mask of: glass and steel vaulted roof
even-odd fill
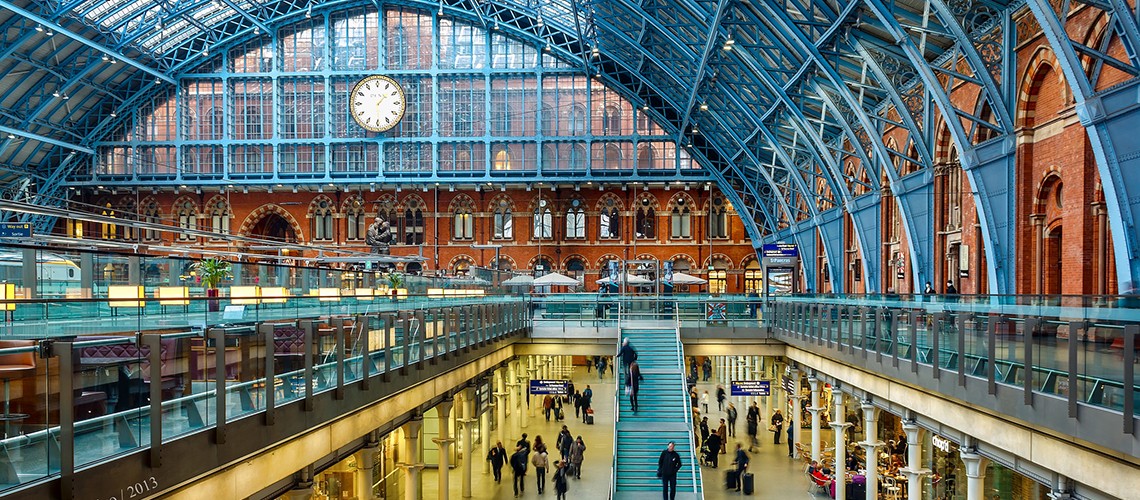
[[[937,111],[930,103],[933,89],[923,82],[942,81],[946,86],[1008,80],[1001,44],[1011,39],[1002,22],[1006,2],[985,0],[899,0],[436,0],[102,0],[58,1],[0,0],[0,178],[7,197],[59,199],[68,176],[94,162],[93,144],[113,133],[125,113],[172,87],[216,55],[318,13],[361,6],[404,6],[453,17],[533,43],[622,93],[627,100],[647,111],[716,178],[751,226],[754,241],[850,203],[853,198],[878,191],[881,184],[931,168]],[[1011,128],[1001,114],[970,109],[958,115],[979,143]],[[925,79],[916,62],[935,65],[980,53],[981,64]],[[906,130],[896,144],[883,144],[884,129]]]

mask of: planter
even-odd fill
[[[206,290],[207,297],[211,298],[207,300],[207,312],[216,312],[220,310],[220,301],[216,298],[220,296],[220,290],[215,288],[211,288]]]

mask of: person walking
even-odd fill
[[[703,370],[703,381],[707,381],[711,378],[712,374],[712,362],[710,357],[706,357],[702,366]]]
[[[556,493],[556,500],[562,500],[566,498],[566,494],[568,490],[567,465],[567,461],[564,460],[560,461],[555,461],[555,472],[552,479]]]
[[[533,451],[536,453],[546,452],[547,448],[544,442],[541,437],[536,435]]]
[[[930,281],[926,282],[923,291],[923,295],[934,295],[937,293],[936,292],[931,283]]]
[[[546,479],[546,473],[548,465],[548,454],[544,446],[541,450],[536,450],[536,452],[532,458],[531,461],[535,468],[536,476],[536,486],[539,494],[543,494],[545,489]]]
[[[953,280],[948,280],[946,287],[945,294],[950,295],[955,295],[959,293],[955,286]]]
[[[630,379],[630,366],[637,358],[637,353],[630,343],[628,338],[624,339],[619,353],[622,363],[624,381],[628,386]]]
[[[570,452],[570,460],[573,467],[573,471],[575,479],[581,479],[582,465],[584,458],[584,452],[586,447],[581,436],[579,435],[571,447]]]
[[[708,424],[707,417],[702,417],[699,426],[699,430],[701,438],[701,444],[704,445],[708,438],[710,433]]]
[[[566,462],[569,458],[571,445],[572,445],[574,440],[566,425],[563,425],[561,431],[556,440],[556,446],[560,453],[562,462]]]
[[[586,415],[589,413],[591,406],[593,391],[588,384],[583,392],[581,400],[581,404],[582,420],[584,424],[586,421]]]
[[[575,408],[575,414],[576,418],[580,418],[582,396],[580,392],[574,392],[571,398]]]
[[[787,437],[786,443],[787,441],[789,455],[787,456],[794,458],[794,420],[790,418],[787,422],[787,431],[786,429]]]
[[[527,433],[523,433],[520,440],[516,442],[516,446],[520,446],[524,448],[526,456],[529,460],[529,455],[531,451],[531,442],[527,439],[528,435]]]
[[[675,443],[670,441],[665,450],[660,454],[657,473],[657,477],[661,479],[662,483],[663,500],[672,500],[676,498],[677,478],[677,474],[683,466],[680,456],[675,450]]]
[[[727,436],[726,423],[725,419],[720,419],[720,424],[716,432],[720,439],[720,443],[722,443],[720,450],[720,454],[726,454],[727,444]]]
[[[749,464],[750,459],[743,449],[741,444],[737,443],[736,448],[736,456],[734,461],[736,468],[736,474],[737,478],[736,487],[736,491],[741,491],[741,487],[744,477],[743,477]]]
[[[501,471],[508,458],[505,449],[500,441],[498,441],[495,446],[490,449],[487,456],[487,460],[491,462],[491,465],[495,482],[498,483],[501,481]]]
[[[783,430],[784,418],[780,409],[776,409],[770,420],[770,429],[774,434],[774,444],[780,444],[780,440]]]
[[[525,489],[525,475],[527,467],[527,452],[522,445],[518,445],[515,452],[510,458],[510,464],[512,468],[513,476],[513,486],[515,497],[518,497]]]
[[[699,400],[698,394],[695,388],[691,388],[690,391],[690,400],[692,408],[698,408],[698,398]]]
[[[718,467],[719,455],[721,451],[721,440],[719,434],[715,433],[712,433],[708,435],[703,447],[708,450],[705,458],[708,464],[714,469]]]
[[[638,394],[643,378],[639,365],[636,361],[632,361],[629,366],[628,374],[629,380],[627,387],[631,406],[633,412],[637,412],[638,408]]]
[[[724,411],[724,403],[726,399],[726,392],[723,386],[718,384],[716,391],[716,397],[718,405],[718,411]]]
[[[728,431],[730,437],[736,437],[735,428],[736,421],[738,416],[738,413],[734,404],[730,402],[727,407],[726,414],[728,425]]]
[[[553,409],[553,397],[549,394],[544,397],[543,402],[543,409],[545,416],[546,421],[550,421],[552,409]]]
[[[749,451],[751,452],[760,444],[757,438],[759,419],[759,409],[754,401],[749,408],[746,417],[746,421],[747,433],[750,439]]]
[[[708,414],[709,410],[709,394],[707,390],[704,390],[700,397],[700,403],[704,413]]]
[[[596,367],[600,380],[604,379],[604,375],[606,367],[606,362],[605,357],[599,356],[597,359],[597,363]]]

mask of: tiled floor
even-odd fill
[[[575,371],[574,381],[577,388],[589,383],[594,391],[596,425],[588,426],[573,419],[571,413],[563,423],[547,422],[540,414],[532,415],[525,430],[531,441],[538,434],[548,441],[555,439],[562,423],[567,424],[574,435],[581,435],[587,446],[582,480],[571,480],[568,499],[608,499],[613,451],[613,426],[614,380],[609,372],[601,384],[594,371],[587,375],[583,368]],[[787,444],[773,445],[771,433],[762,433],[759,451],[751,454],[750,472],[755,475],[756,493],[750,498],[771,499],[824,499],[824,497],[813,497],[808,491],[801,462],[787,458]],[[472,477],[472,499],[514,499],[509,468],[504,467],[502,484],[496,484],[490,474],[483,475],[483,462],[475,461]],[[717,469],[702,466],[702,476],[706,498],[711,500],[744,496],[724,488],[724,474],[731,461],[737,438],[729,437],[729,453],[721,456],[721,466]],[[551,473],[547,478],[547,489],[545,495],[538,495],[532,467],[528,472],[525,491],[521,498],[554,498]],[[430,469],[423,473],[423,499],[438,499],[438,471]],[[450,474],[450,499],[461,499],[462,467],[455,467]],[[723,412],[717,412],[714,399],[711,405],[710,422],[717,422],[724,417]],[[746,441],[743,410],[737,422],[739,438]],[[516,430],[502,437],[504,444],[509,445],[517,440],[520,432]],[[715,394],[715,384],[698,384],[698,391],[709,390],[710,395]],[[739,411],[747,407],[738,401],[736,405]],[[764,415],[768,414],[767,409],[762,408]],[[811,434],[805,429],[805,437]],[[558,457],[555,451],[551,459]]]

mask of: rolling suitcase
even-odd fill
[[[738,472],[734,469],[726,470],[726,479],[725,481],[726,485],[726,489],[736,489],[739,478]]]
[[[586,411],[585,422],[588,425],[593,425],[594,423],[594,413],[592,409],[589,409]]]
[[[743,495],[752,495],[754,490],[754,474],[747,472],[743,474],[742,482],[743,480]]]

